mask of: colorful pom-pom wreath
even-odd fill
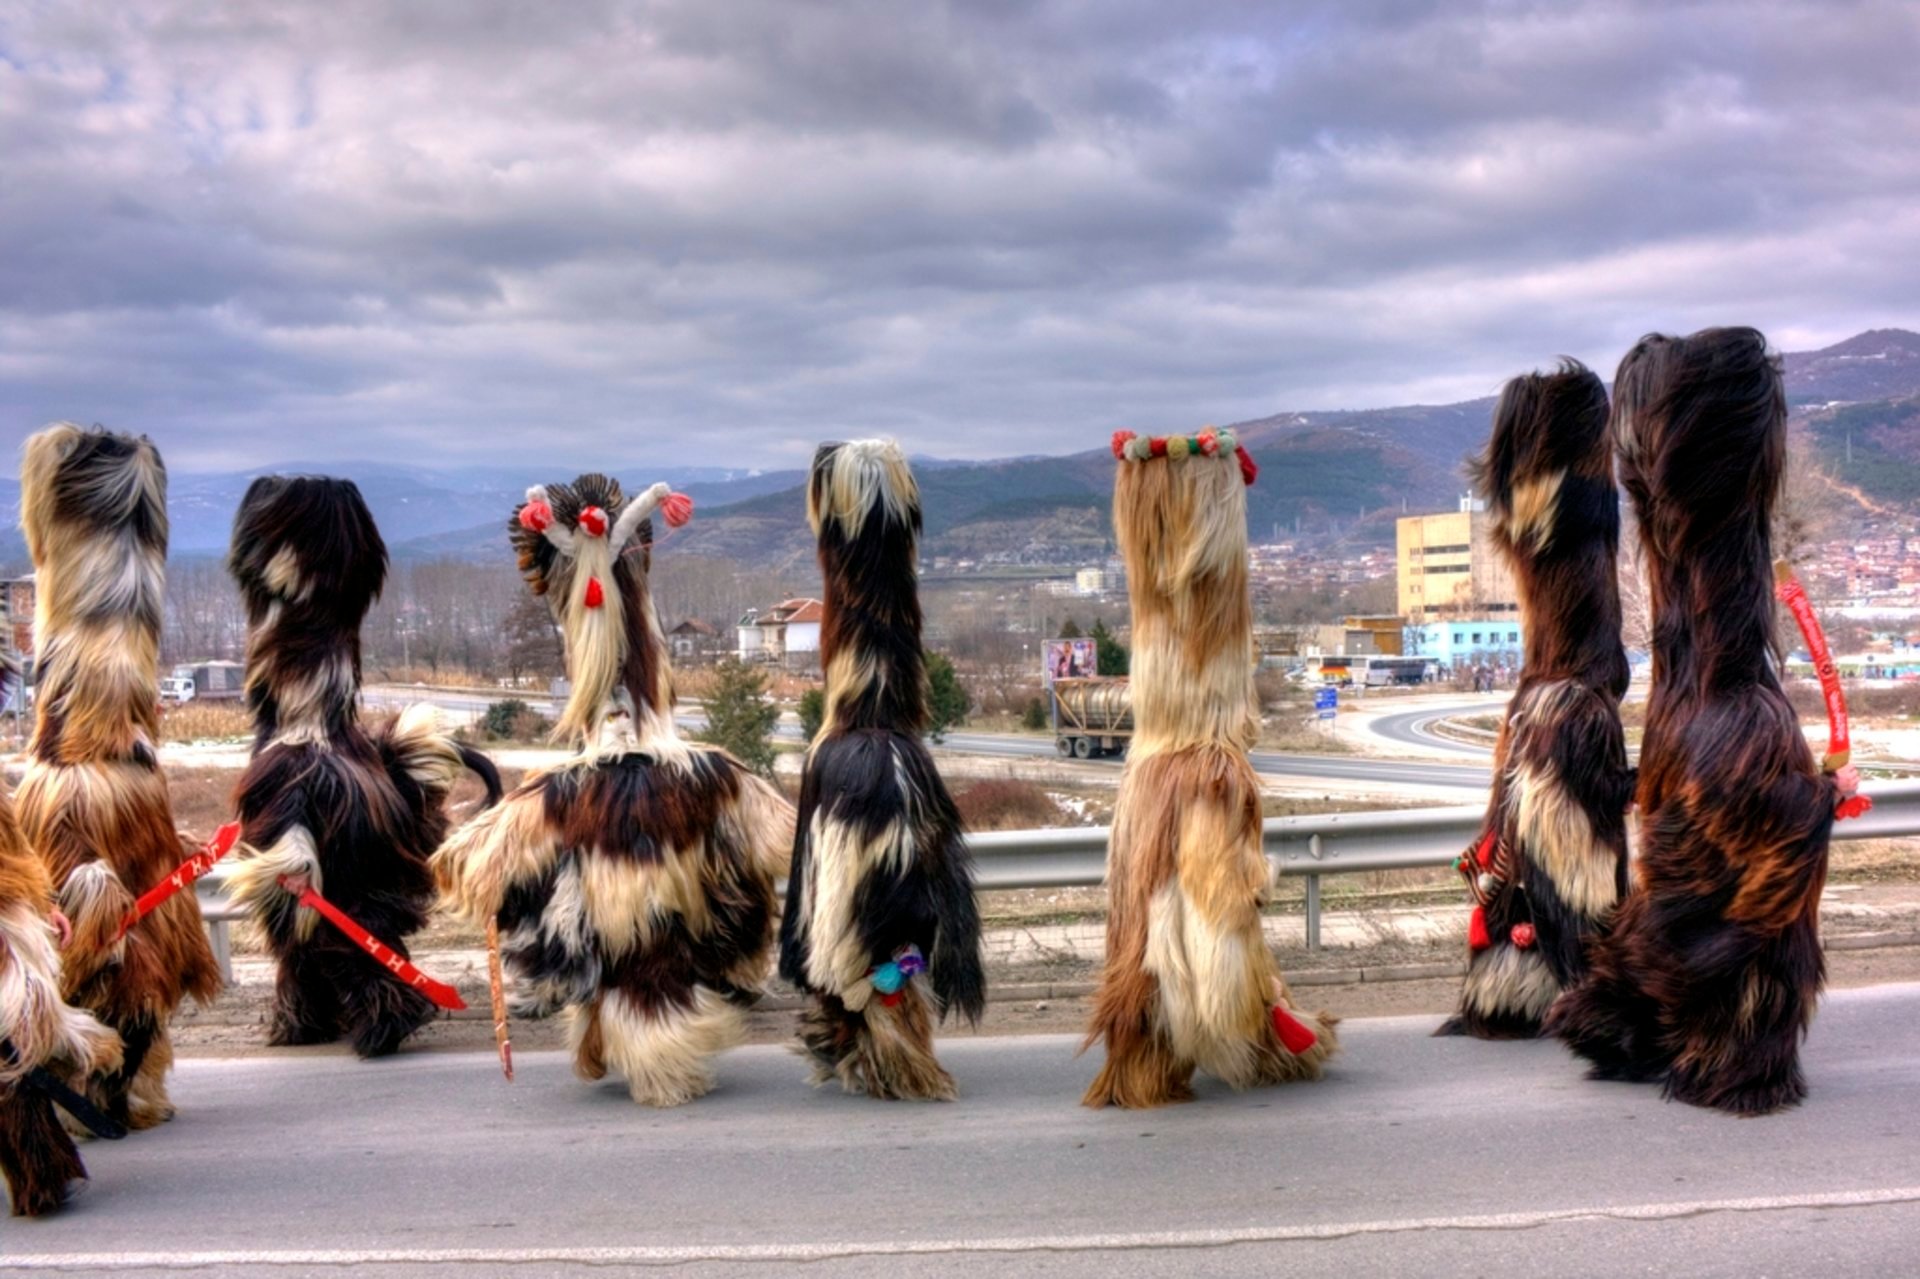
[[[588,506],[580,511],[578,518],[578,526],[581,531],[591,537],[600,537],[605,535],[609,526],[608,518],[604,510],[596,506]]]
[[[543,533],[551,526],[553,519],[550,504],[543,500],[528,501],[521,509],[518,518],[522,527],[534,533]]]

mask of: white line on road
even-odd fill
[[[209,1250],[30,1255],[6,1260],[0,1269],[15,1271],[191,1269],[212,1266],[333,1266],[479,1264],[506,1265],[660,1265],[664,1264],[818,1262],[868,1257],[1185,1249],[1305,1241],[1335,1241],[1359,1237],[1433,1231],[1511,1231],[1582,1221],[1658,1222],[1716,1214],[1866,1208],[1920,1203],[1920,1187],[1785,1196],[1588,1207],[1501,1214],[1144,1233],[971,1239],[735,1245],[424,1249]]]

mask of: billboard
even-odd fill
[[[1095,641],[1090,638],[1048,640],[1046,644],[1044,676],[1048,685],[1058,679],[1091,677],[1097,675],[1097,650]]]

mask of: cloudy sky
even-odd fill
[[[798,464],[821,437],[891,432],[920,452],[957,457],[1080,450],[1118,426],[1169,428],[1291,410],[1456,400],[1564,351],[1608,367],[1641,331],[1746,321],[1799,350],[1878,325],[1920,325],[1920,7],[1900,1],[1576,3],[912,0],[516,4],[382,0],[294,4],[0,3],[0,450],[58,416],[148,432],[185,470],[357,457],[437,462]]]

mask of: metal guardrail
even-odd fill
[[[1431,808],[1323,814],[1269,819],[1264,824],[1264,847],[1277,875],[1306,879],[1306,945],[1317,950],[1320,940],[1320,881],[1322,876],[1449,866],[1479,835],[1483,804]],[[968,839],[975,858],[978,889],[1090,887],[1104,883],[1109,827],[1086,827],[979,833]],[[1920,782],[1869,783],[1874,809],[1865,816],[1835,825],[1835,840],[1864,840],[1920,836]],[[228,972],[228,925],[242,915],[224,893],[224,866],[197,882],[197,890],[224,972]]]

